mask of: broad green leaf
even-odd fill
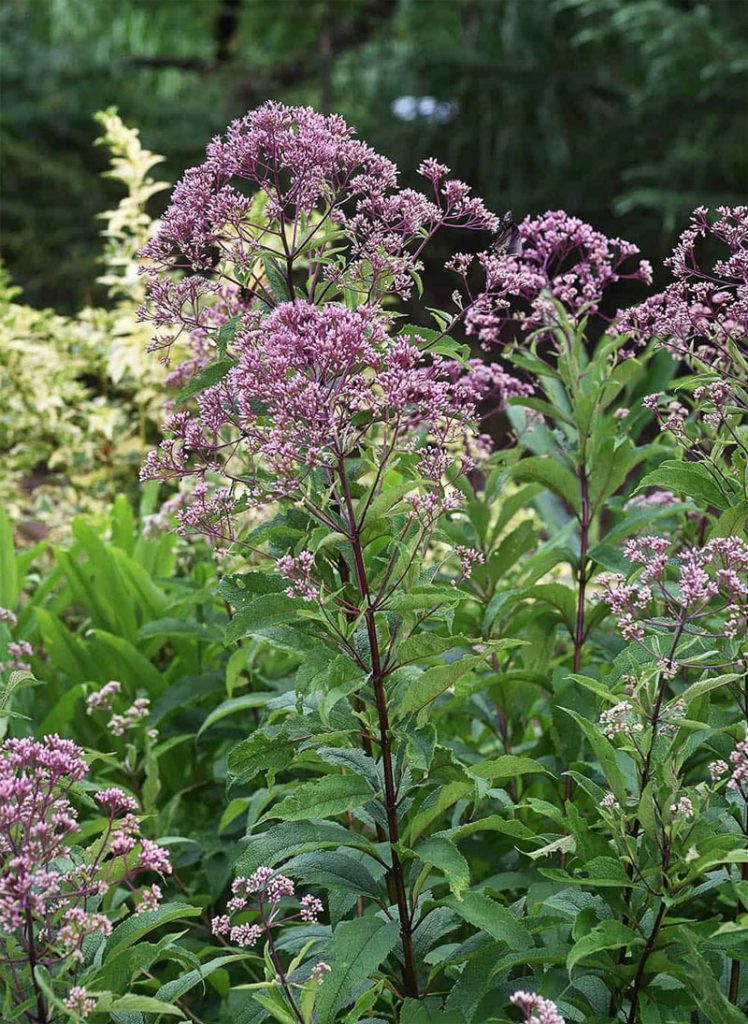
[[[228,780],[230,785],[242,785],[248,783],[260,772],[274,772],[288,767],[296,753],[298,741],[292,739],[279,727],[269,727],[264,731],[255,732],[252,736],[233,747],[228,756]]]
[[[708,531],[707,540],[717,537],[738,536],[744,536],[748,528],[748,502],[742,501],[723,512]]]
[[[177,395],[177,403],[181,404],[189,398],[203,391],[220,383],[237,364],[236,360],[223,357],[208,365],[195,376]]]
[[[156,1013],[178,1017],[184,1020],[184,1015],[179,1008],[158,998],[133,993],[129,993],[121,996],[102,995],[96,1003],[96,1012],[141,1012]]]
[[[377,883],[369,870],[359,861],[347,854],[335,851],[303,853],[284,864],[284,871],[296,877],[306,885],[318,885],[331,890],[340,890],[366,896],[378,902],[382,900],[382,887]]]
[[[466,598],[457,588],[447,588],[433,585],[425,588],[418,588],[406,593],[397,593],[390,597],[386,604],[386,610],[401,613],[416,611],[424,611],[444,604],[453,605]]]
[[[242,315],[234,315],[222,324],[215,338],[219,357],[226,358],[228,344],[233,340],[242,322]]]
[[[451,896],[445,902],[449,907],[470,924],[489,935],[495,940],[505,942],[510,949],[521,950],[533,946],[533,940],[527,928],[514,914],[482,892],[470,891],[465,893],[461,901]]]
[[[474,784],[456,780],[440,787],[412,818],[408,830],[408,841],[412,845],[415,841],[442,813],[459,800],[475,792]]]
[[[272,698],[273,693],[249,693],[235,698],[231,698],[223,702],[208,715],[197,733],[198,737],[217,722],[243,711],[263,707]]]
[[[705,504],[721,510],[727,509],[730,504],[715,482],[713,477],[703,464],[696,462],[685,462],[673,460],[666,460],[659,465],[656,470],[646,475],[637,488],[637,494],[649,487],[657,487],[683,494]]]
[[[225,643],[229,644],[244,637],[255,635],[258,631],[267,627],[292,621],[296,618],[299,610],[299,602],[284,594],[270,593],[254,598],[238,611],[227,627],[225,633]]]
[[[570,951],[566,960],[567,970],[571,973],[578,962],[601,951],[618,949],[631,946],[642,945],[644,941],[630,928],[615,920],[604,920],[576,942]]]
[[[217,627],[205,623],[175,618],[165,618],[149,622],[140,627],[137,634],[138,639],[164,638],[169,639],[187,637],[208,642],[222,642],[223,632]]]
[[[534,831],[516,819],[506,819],[496,815],[490,815],[485,818],[479,819],[438,832],[437,836],[444,835],[455,842],[481,831],[494,831],[518,839],[534,839],[536,835]]]
[[[105,944],[104,961],[137,942],[147,934],[157,928],[172,921],[187,917],[199,916],[201,908],[185,904],[171,903],[164,904],[153,910],[147,910],[130,917],[115,928]]]
[[[698,680],[686,688],[679,696],[687,704],[703,694],[734,682],[739,676],[733,672],[720,676],[705,678]]]
[[[341,776],[331,775],[298,786],[287,796],[271,808],[266,817],[279,818],[283,820],[307,820],[330,817],[361,806],[373,798],[371,789],[366,780],[354,775]]]
[[[598,761],[602,773],[615,796],[621,804],[625,804],[627,799],[627,792],[624,776],[617,763],[615,749],[610,742],[595,724],[568,708],[561,708],[573,718],[585,735]]]
[[[687,930],[682,929],[679,937],[685,945],[685,952],[680,954],[685,970],[677,970],[676,977],[680,978],[694,995],[699,1009],[712,1024],[746,1024],[746,1016],[725,997],[705,958],[699,951],[692,935]]]
[[[455,844],[446,837],[434,836],[421,842],[415,847],[414,852],[419,859],[437,868],[445,877],[454,896],[458,899],[462,899],[462,893],[468,888],[470,881],[470,872],[468,863]]]
[[[325,955],[332,969],[324,978],[316,1005],[318,1024],[333,1024],[337,1013],[353,993],[357,985],[372,976],[393,950],[399,938],[399,926],[397,921],[386,921],[378,917],[367,916],[342,923],[336,928]]]
[[[519,480],[531,480],[542,484],[565,501],[574,511],[580,508],[581,494],[579,480],[570,470],[552,457],[537,456],[521,459],[514,469],[514,477]]]
[[[469,766],[468,772],[490,782],[494,782],[525,774],[538,773],[549,774],[549,770],[539,762],[534,759],[518,755],[506,754],[490,761],[480,762],[476,765]]]
[[[225,955],[213,958],[198,968],[180,977],[161,986],[156,993],[156,999],[171,1003],[180,998],[191,989],[202,982],[216,970],[227,964],[247,958],[247,953]],[[147,1007],[138,1007],[143,1010]]]
[[[245,840],[247,847],[235,867],[238,874],[249,875],[261,865],[273,867],[279,863],[304,852],[347,846],[366,848],[370,846],[369,841],[363,836],[350,831],[338,823],[324,820],[308,821],[288,821],[274,826],[266,831],[249,836]]]
[[[422,712],[428,705],[454,685],[457,680],[477,666],[485,662],[492,653],[518,645],[522,642],[514,640],[491,641],[486,647],[485,652],[477,655],[466,655],[448,664],[435,666],[428,669],[412,683],[408,685],[402,697],[398,710],[398,717],[403,717],[409,714]]]
[[[573,633],[576,615],[576,596],[570,588],[560,583],[537,584],[523,592],[523,596],[544,601],[557,609],[560,613],[568,630]]]
[[[375,792],[379,791],[381,787],[379,772],[376,762],[359,749],[344,747],[320,747],[315,752],[324,762],[345,768],[366,780]]]

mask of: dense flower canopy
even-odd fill
[[[398,187],[396,165],[359,140],[340,116],[320,114],[311,109],[268,102],[232,123],[224,136],[213,139],[203,165],[189,169],[175,189],[157,235],[141,250],[151,278],[148,303],[140,311],[141,318],[191,331],[203,329],[210,321],[208,297],[215,298],[222,284],[239,288],[247,303],[277,299],[277,286],[268,281],[264,259],[276,261],[287,299],[301,289],[312,302],[347,291],[374,305],[388,294],[408,297],[421,266],[419,256],[427,241],[442,227],[493,231],[499,223],[464,182],[448,177],[449,169],[433,160],[424,161],[419,171],[431,184],[432,197]],[[179,281],[167,275],[174,270],[188,273]],[[297,271],[304,268],[306,281]]]
[[[186,384],[205,371],[213,375],[193,391],[198,410],[177,409],[164,425],[167,438],[147,459],[141,475],[147,479],[194,478],[198,484],[181,516],[182,528],[204,529],[212,519],[229,523],[236,510],[281,497],[298,499],[300,485],[313,471],[334,472],[370,438],[379,446],[380,469],[395,451],[420,449],[420,471],[436,485],[446,465],[448,447],[472,434],[478,403],[489,396],[500,401],[533,390],[500,368],[455,355],[436,343],[449,332],[412,329],[396,334],[396,315],[383,303],[394,295],[404,299],[419,281],[420,253],[437,230],[448,228],[494,231],[500,222],[444,165],[428,158],[418,168],[430,186],[430,196],[398,187],[396,167],[359,140],[340,117],[321,115],[310,109],[267,103],[230,125],[225,136],[212,141],[204,165],[189,170],[175,190],[159,231],[142,251],[150,298],[139,314],[170,334],[156,336],[153,347],[168,349],[177,336],[187,335],[192,354],[169,374],[172,383]]]
[[[145,478],[197,476],[202,482],[209,471],[222,474],[234,484],[245,484],[245,494],[252,501],[297,494],[301,481],[315,468],[332,469],[356,451],[367,431],[378,429],[381,447],[387,451],[423,431],[433,444],[423,452],[422,467],[427,476],[438,480],[444,459],[433,459],[434,442],[441,451],[471,425],[479,399],[495,389],[503,398],[529,389],[500,369],[472,360],[466,366],[437,354],[427,358],[427,343],[421,336],[391,337],[391,320],[370,305],[351,309],[333,302],[319,308],[301,300],[278,305],[267,317],[257,311],[246,314],[230,348],[234,364],[221,381],[199,395],[197,416],[182,410],[165,424],[172,436],[151,453],[142,471]],[[229,512],[231,499],[224,494],[224,511]]]

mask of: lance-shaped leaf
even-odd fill
[[[533,940],[528,930],[515,915],[482,892],[471,891],[465,893],[461,900],[451,897],[445,901],[448,906],[470,924],[489,935],[496,940],[505,942],[510,949],[525,949],[533,946]]]
[[[318,1024],[332,1024],[338,1011],[351,996],[356,986],[374,973],[394,949],[399,937],[399,926],[397,921],[386,921],[381,918],[368,916],[339,924],[326,951],[326,957],[332,970],[325,976],[316,1005]]]
[[[307,820],[334,816],[363,805],[372,799],[372,791],[366,780],[354,775],[340,776],[332,775],[302,784],[272,808],[266,816],[289,821]]]
[[[420,677],[408,686],[401,700],[398,710],[399,718],[411,713],[420,713],[433,701],[449,689],[462,676],[485,661],[493,653],[521,644],[522,641],[506,639],[490,642],[483,653],[476,655],[468,655],[448,664],[435,666],[426,670]]]
[[[414,852],[417,857],[425,863],[429,864],[441,871],[448,883],[451,891],[457,899],[461,899],[464,891],[468,888],[470,881],[470,873],[468,863],[465,858],[460,852],[454,842],[443,836],[434,836],[419,843],[415,848]]]

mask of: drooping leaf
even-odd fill
[[[442,836],[435,836],[420,842],[413,851],[419,859],[437,868],[443,874],[449,885],[451,891],[457,899],[461,899],[463,893],[470,883],[470,871],[468,863],[455,844],[449,838]]]

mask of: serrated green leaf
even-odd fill
[[[394,949],[399,937],[399,923],[368,916],[343,923],[336,928],[325,955],[332,969],[324,978],[316,1005],[318,1024],[333,1024],[337,1013],[354,991],[356,986],[375,972]]]
[[[259,731],[233,748],[228,755],[228,780],[231,785],[248,783],[260,772],[274,772],[288,767],[296,753],[298,741],[291,739],[281,728],[271,727],[263,731]]]
[[[419,843],[414,850],[415,855],[421,860],[437,868],[445,876],[451,891],[457,899],[462,899],[462,893],[468,888],[470,882],[470,872],[468,864],[465,858],[451,840],[442,836],[434,836]]]
[[[461,901],[451,896],[444,902],[448,906],[467,922],[480,930],[485,932],[497,941],[504,941],[511,950],[527,949],[533,945],[532,937],[525,925],[508,910],[482,892],[471,891],[465,893]]]
[[[659,465],[657,469],[646,475],[637,488],[637,494],[648,487],[657,487],[683,494],[707,505],[723,510],[729,508],[729,502],[718,487],[709,471],[701,463],[666,460]]]
[[[566,965],[568,970],[571,974],[575,965],[582,960],[601,951],[618,949],[643,944],[643,940],[630,928],[615,920],[604,920],[574,944],[567,957]]]
[[[181,404],[188,399],[221,382],[237,364],[236,360],[227,358],[221,358],[207,366],[194,377],[177,395],[177,402]]]
[[[332,775],[300,785],[270,810],[266,816],[289,821],[294,820],[307,820],[330,817],[361,806],[372,799],[372,791],[366,780],[354,775],[342,776]]]
[[[106,943],[104,954],[104,961],[137,942],[144,936],[155,929],[180,918],[199,916],[201,908],[185,904],[169,903],[152,910],[147,910],[130,917],[115,928]]]

